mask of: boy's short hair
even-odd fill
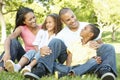
[[[100,29],[94,24],[89,24],[87,25],[91,26],[91,32],[94,33],[93,37],[90,39],[92,40],[98,37],[99,33],[100,33]]]

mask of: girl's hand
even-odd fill
[[[92,57],[95,59],[96,59],[97,63],[100,64],[102,63],[102,61],[101,57],[97,56]]]
[[[47,55],[51,55],[49,54],[52,53],[51,49],[47,46],[45,46],[41,48],[40,49],[41,56],[45,57],[43,56]]]

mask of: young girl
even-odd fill
[[[10,65],[7,67],[7,70],[13,72],[13,71],[18,72],[21,68],[21,67],[25,66],[24,68],[23,68],[21,72],[23,73],[28,71],[30,72],[33,67],[37,64],[37,61],[40,57],[41,55],[41,57],[44,56],[42,57],[46,56],[40,53],[39,54],[39,49],[40,51],[41,47],[46,47],[51,40],[51,39],[55,37],[55,36],[62,28],[62,24],[58,15],[54,13],[52,14],[51,14],[47,16],[43,25],[43,30],[39,30],[39,31],[34,42],[33,41],[33,45],[34,45],[36,50],[31,50],[26,53],[21,59],[18,63],[19,64],[15,64],[10,60],[9,59],[6,63],[6,65]],[[30,65],[24,66],[30,62],[31,60],[31,63],[29,64]]]

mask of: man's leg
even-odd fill
[[[41,77],[41,74],[39,73],[42,73],[42,76],[47,74],[45,73],[47,72],[43,72],[47,70],[44,70],[40,71],[41,69],[42,68],[38,65],[42,65],[46,68],[44,69],[47,69],[48,72],[53,73],[53,68],[55,60],[61,55],[62,56],[63,55],[67,55],[66,48],[65,44],[60,40],[58,39],[54,39],[49,43],[48,47],[49,46],[52,51],[53,52],[49,55],[44,57],[42,57],[39,59],[37,67],[36,66],[35,71],[34,69],[32,73],[40,77]],[[63,57],[63,60],[66,60],[65,58],[67,57]],[[61,61],[63,62],[65,61]]]
[[[98,77],[100,77],[106,73],[109,73],[114,75],[117,76],[116,63],[116,57],[115,50],[113,46],[108,44],[103,44],[97,51],[98,56],[101,56],[102,60],[102,62],[98,68],[96,69],[95,73],[99,74],[98,75]],[[113,78],[112,80],[114,80]],[[114,76],[113,75],[113,77],[114,77]]]

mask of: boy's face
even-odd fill
[[[93,36],[93,33],[91,31],[91,26],[87,25],[86,27],[85,25],[85,28],[81,30],[80,36],[84,38],[91,37]]]

